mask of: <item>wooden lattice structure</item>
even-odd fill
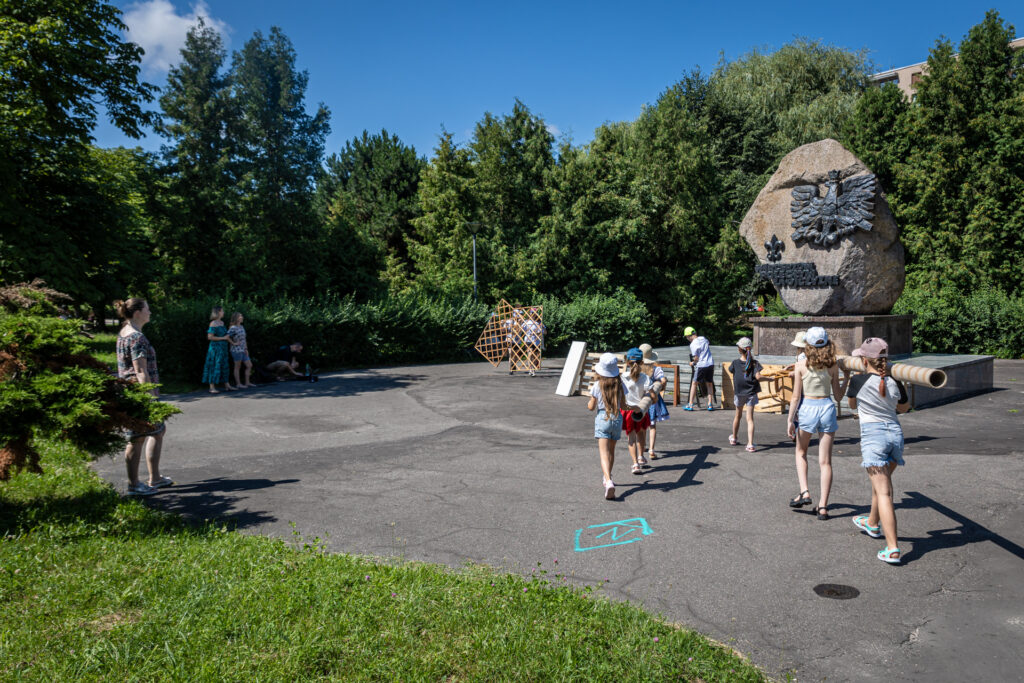
[[[483,355],[488,362],[497,367],[507,354],[508,350],[504,321],[511,319],[513,307],[502,298],[497,308],[492,314],[474,348]]]
[[[544,331],[542,306],[521,307],[513,306],[502,298],[474,347],[496,368],[507,356],[510,372],[533,372],[540,368],[542,358]]]

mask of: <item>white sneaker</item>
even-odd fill
[[[615,486],[612,480],[609,479],[604,481],[605,491],[605,500],[611,500],[615,499]]]
[[[141,481],[140,481],[133,485],[129,483],[127,490],[126,495],[131,496],[145,496],[152,495],[158,492],[158,489],[147,484]]]

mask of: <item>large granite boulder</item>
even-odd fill
[[[773,281],[787,307],[797,313],[809,315],[871,314],[888,313],[903,290],[905,278],[904,251],[899,239],[899,231],[883,193],[868,168],[836,140],[828,139],[799,147],[785,157],[744,218],[739,231],[760,258],[759,273]]]

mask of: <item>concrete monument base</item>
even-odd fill
[[[910,354],[912,350],[912,315],[849,315],[845,316],[805,316],[752,318],[754,332],[753,347],[755,356],[772,355],[794,355],[799,352],[790,344],[798,331],[806,331],[809,327],[818,326],[825,328],[835,345],[838,355],[848,355],[867,338],[878,337],[885,339],[888,343],[891,356]]]

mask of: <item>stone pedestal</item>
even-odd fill
[[[848,355],[866,339],[872,337],[880,337],[887,341],[891,356],[910,354],[912,350],[912,315],[848,315],[844,316],[805,316],[752,318],[754,330],[753,347],[755,356],[768,355],[796,356],[800,351],[790,344],[798,331],[806,331],[809,327],[818,326],[825,328],[836,348],[837,355]]]

